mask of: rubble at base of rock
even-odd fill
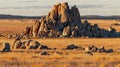
[[[62,2],[64,3],[59,3],[54,5],[52,9],[48,14],[46,17],[42,18],[38,21],[34,22],[34,24],[30,27],[26,27],[26,28],[23,32],[23,36],[32,37],[40,37],[38,38],[49,37],[53,38],[60,37],[87,37],[91,38],[96,37],[120,37],[120,33],[118,32],[116,32],[116,30],[110,26],[110,30],[101,29],[97,24],[92,25],[86,20],[83,22],[81,22],[80,14],[78,9],[76,5],[74,5],[74,6],[70,8],[67,2]]]

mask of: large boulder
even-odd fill
[[[31,27],[29,27],[27,26],[23,31],[24,36],[25,35],[28,35],[30,33]]]
[[[47,28],[45,23],[47,22],[43,19],[42,21],[41,19],[41,23],[39,28],[39,32],[43,31],[47,32]]]
[[[63,31],[62,36],[65,37],[69,37],[70,35],[71,29],[70,31],[70,26],[68,26],[64,28]]]
[[[34,22],[33,27],[33,37],[36,37],[38,34],[39,29],[40,25],[40,23],[41,22],[38,21]]]
[[[39,28],[38,37],[47,37],[48,31],[47,25],[45,20],[43,19],[42,18],[41,23]]]
[[[15,40],[13,44],[13,47],[11,48],[16,49],[20,49],[20,48],[22,44],[21,40]]]

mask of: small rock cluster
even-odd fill
[[[75,44],[71,44],[66,47],[68,48],[63,48],[63,50],[85,50],[85,48],[79,46],[73,45]]]
[[[68,45],[65,49],[64,47],[63,50],[82,50],[88,52],[102,52],[109,53],[113,52],[113,49],[110,49],[106,50],[104,46],[103,46],[99,48],[93,45],[85,47],[86,48],[78,46],[77,46],[73,44]]]
[[[90,52],[102,52],[109,53],[113,52],[113,49],[110,49],[106,50],[104,46],[103,46],[99,48],[93,45],[87,47],[86,46],[85,51]]]
[[[120,37],[120,33],[116,32],[116,30],[114,28],[110,27],[109,30],[102,29],[96,24],[92,25],[86,20],[83,22],[81,22],[80,14],[78,9],[76,5],[74,5],[74,6],[70,8],[67,2],[62,2],[64,3],[59,3],[54,5],[52,9],[48,14],[47,16],[42,18],[38,21],[35,21],[33,25],[30,27],[26,27],[23,32],[22,35],[23,33],[23,37],[37,37],[41,38],[46,37],[50,37],[54,38],[59,37],[91,37],[89,38],[96,37]]]
[[[37,41],[31,40],[23,41],[22,42],[20,38],[16,38],[14,42],[13,43],[13,47],[11,48],[16,49],[52,49],[48,47],[49,46],[42,45]]]

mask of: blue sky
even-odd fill
[[[68,2],[70,6],[75,5],[77,5],[78,9],[79,8],[81,15],[108,15],[106,16],[111,15],[120,15],[120,0],[0,0],[0,14],[8,14],[19,15],[30,16],[34,16],[47,15],[47,14],[51,9],[51,8],[55,3],[60,2]]]

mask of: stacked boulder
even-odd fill
[[[86,20],[83,22],[81,22],[80,14],[78,9],[75,4],[74,6],[70,8],[67,2],[62,2],[64,3],[59,3],[54,5],[52,9],[48,14],[47,16],[42,18],[38,21],[37,21],[30,27],[26,27],[26,28],[23,33],[25,36],[34,37],[41,37],[39,38],[46,37],[120,37],[120,33],[115,33],[117,32],[113,29],[110,31],[102,29],[101,30],[97,24],[92,25]]]

